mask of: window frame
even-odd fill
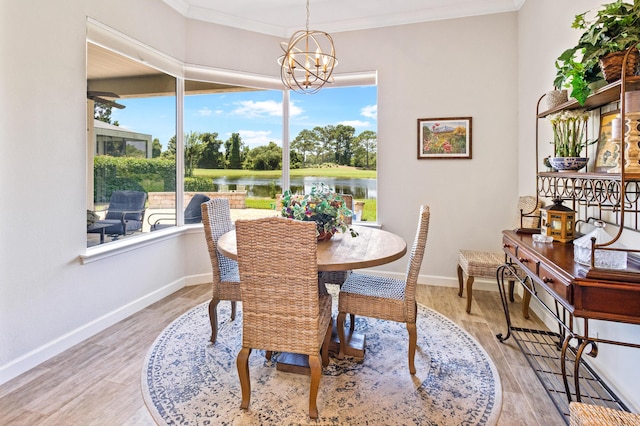
[[[243,86],[251,88],[282,91],[283,123],[283,168],[282,172],[283,188],[288,188],[290,183],[289,162],[290,137],[289,130],[289,90],[284,88],[279,77],[228,70],[182,62],[113,29],[89,17],[87,21],[87,32],[86,43],[92,43],[126,57],[154,68],[176,79],[176,153],[184,152],[184,111],[185,81],[190,80]],[[80,256],[83,264],[92,262],[179,236],[186,233],[201,229],[202,225],[184,225],[184,155],[176,155],[176,226],[159,233],[145,233],[131,238],[86,248],[84,253]],[[344,74],[336,74],[333,87],[377,85],[377,72],[372,71]],[[93,176],[93,154],[93,149],[88,149],[87,158],[87,176]],[[93,196],[93,182],[87,179],[87,196]],[[94,119],[87,115],[86,119]]]

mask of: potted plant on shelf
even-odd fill
[[[345,232],[349,231],[352,237],[356,237],[358,233],[350,227],[346,220],[352,217],[353,213],[346,205],[343,198],[331,188],[323,183],[313,185],[309,194],[302,195],[298,194],[293,194],[290,190],[286,190],[283,194],[281,215],[284,217],[304,221],[316,221],[316,234],[319,241],[325,241],[331,238],[335,232]]]
[[[571,90],[570,94],[583,106],[588,95],[592,93],[591,84],[604,80],[610,83],[620,78],[622,62],[627,50],[632,49],[627,60],[626,75],[635,75],[640,61],[637,46],[640,41],[640,0],[634,0],[632,4],[619,0],[612,3],[604,4],[598,11],[589,11],[575,16],[572,28],[584,30],[577,45],[564,51],[557,59],[555,63],[557,72],[553,84],[556,89],[566,88]]]
[[[552,125],[554,138],[553,143],[554,145],[554,157],[549,157],[549,163],[555,170],[574,171],[581,169],[587,164],[588,158],[581,156],[583,149],[587,146],[598,141],[587,141],[587,125],[589,113],[584,110],[566,110],[547,116]]]

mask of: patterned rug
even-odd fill
[[[146,404],[158,424],[185,425],[281,425],[301,424],[328,425],[494,425],[500,413],[502,396],[499,375],[489,356],[475,339],[444,316],[428,308],[420,306],[417,320],[418,344],[415,363],[418,374],[411,376],[408,370],[407,357],[408,338],[404,324],[361,317],[356,319],[356,330],[366,335],[366,353],[363,361],[331,358],[329,366],[324,369],[317,398],[319,417],[315,422],[308,418],[309,377],[275,370],[276,353],[271,361],[265,360],[263,351],[254,350],[250,355],[249,364],[252,391],[249,410],[240,409],[241,393],[236,366],[236,357],[241,347],[242,318],[240,305],[236,321],[230,321],[230,302],[219,303],[219,339],[214,346],[209,341],[210,329],[206,302],[179,317],[164,330],[151,347],[142,370],[142,389]]]

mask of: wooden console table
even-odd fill
[[[521,234],[514,231],[503,231],[503,246],[506,262],[497,271],[498,286],[507,324],[507,333],[495,336],[502,342],[513,337],[560,412],[569,420],[569,403],[573,400],[628,411],[625,405],[583,359],[583,355],[597,356],[599,343],[639,348],[639,344],[610,340],[590,334],[589,320],[598,320],[640,324],[640,266],[635,257],[630,256],[627,269],[623,271],[590,269],[573,261],[573,243],[535,243],[530,234]],[[520,328],[511,326],[505,280],[513,280],[514,265],[518,265],[527,275],[519,280],[526,289],[558,323],[558,332]],[[551,296],[551,305],[540,298],[543,292]]]

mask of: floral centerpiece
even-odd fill
[[[549,114],[548,119],[552,124],[554,140],[553,141],[555,157],[548,160],[555,169],[576,170],[580,169],[586,165],[588,160],[586,157],[581,157],[581,153],[586,146],[597,141],[587,141],[587,124],[589,117],[589,113],[584,110],[566,110],[550,115]],[[565,160],[569,158],[572,160]]]
[[[283,194],[281,215],[284,217],[304,221],[316,221],[316,233],[319,240],[328,240],[336,232],[345,232],[349,231],[352,237],[358,236],[357,232],[350,227],[345,220],[353,215],[352,211],[346,206],[344,199],[331,188],[323,183],[313,185],[309,194],[302,195],[298,194],[293,194],[290,190],[286,190]]]

